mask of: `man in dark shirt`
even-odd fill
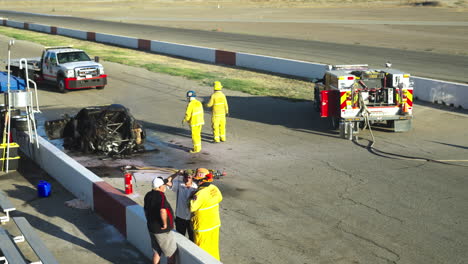
[[[168,264],[175,264],[175,253],[177,249],[173,232],[170,231],[174,228],[173,215],[173,211],[164,193],[166,190],[166,186],[167,180],[163,180],[160,176],[153,180],[152,185],[153,189],[145,195],[144,202],[144,209],[147,221],[147,226],[151,239],[152,247],[154,252],[153,257],[153,264],[159,263],[162,251],[168,258]]]

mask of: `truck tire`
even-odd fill
[[[25,70],[20,70],[19,74],[18,72],[18,77],[26,81],[27,81],[26,78],[26,74]]]
[[[314,105],[315,111],[321,114],[321,110],[320,97],[320,93],[319,91],[315,86],[314,91]]]
[[[333,130],[337,130],[339,127],[340,122],[340,118],[336,117],[332,117],[334,116],[330,117],[329,116],[329,120],[330,128]]]
[[[105,86],[97,86],[96,89],[101,90],[105,88]]]
[[[57,87],[59,92],[63,93],[67,93],[68,91],[65,87],[65,83],[64,78],[63,76],[59,76],[57,79]]]
[[[11,75],[16,76],[14,77],[19,77],[19,69],[15,68],[12,67],[11,70]]]

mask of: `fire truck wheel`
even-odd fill
[[[57,78],[57,87],[59,91],[59,92],[64,93],[68,92],[68,91],[65,87],[65,82],[63,77],[61,76]]]
[[[330,125],[331,129],[335,130],[338,129],[339,125],[339,118],[335,117],[331,117],[329,118],[330,122]]]
[[[22,79],[26,80],[26,74],[24,70],[23,70],[19,72],[18,77],[22,78]]]
[[[105,86],[97,86],[96,89],[101,90],[105,88]]]
[[[388,128],[394,128],[394,120],[387,120],[385,126]]]
[[[315,111],[319,113],[320,115],[321,113],[321,111],[320,102],[316,100],[316,101],[313,102]]]

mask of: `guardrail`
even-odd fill
[[[153,254],[149,235],[147,230],[146,219],[143,208],[121,192],[110,185],[49,142],[41,137],[38,137],[39,143],[39,148],[34,144],[30,144],[28,134],[17,134],[16,139],[20,146],[21,151],[51,176],[77,197],[90,205],[94,211],[115,227],[126,239],[148,258],[151,259]],[[178,250],[178,255],[179,263],[210,264],[218,264],[222,263],[197,246],[185,237],[174,231]]]
[[[163,54],[207,62],[217,64],[227,65],[287,75],[304,78],[313,78],[318,79],[323,77],[326,69],[326,65],[317,63],[295,60],[252,54],[227,51],[204,47],[187,45],[153,40],[148,40],[116,35],[83,31],[52,26],[8,20],[9,19],[0,19],[2,25],[5,26],[70,37],[85,40],[114,45],[134,49]],[[448,82],[420,77],[411,77],[414,82],[414,95],[417,99],[433,103],[440,103],[457,107],[468,109],[468,85],[459,83]]]

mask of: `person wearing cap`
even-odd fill
[[[189,153],[197,153],[201,151],[201,135],[202,127],[204,124],[204,115],[202,103],[196,99],[196,93],[193,91],[188,91],[186,95],[189,102],[186,109],[185,117],[182,122],[182,124],[185,122],[189,123],[191,127],[192,138],[193,144],[193,149]]]
[[[199,168],[194,178],[198,182],[198,188],[190,201],[190,210],[192,214],[191,222],[194,233],[194,243],[218,260],[220,260],[219,249],[219,234],[221,223],[219,209],[219,204],[222,200],[222,195],[219,189],[212,183],[213,179],[213,175],[205,168]]]
[[[209,103],[205,106],[212,107],[212,118],[213,140],[214,143],[222,142],[226,141],[226,117],[229,113],[229,109],[226,97],[222,91],[223,85],[218,81],[214,81],[214,91],[210,98]]]
[[[185,236],[188,232],[188,236],[191,241],[194,241],[193,235],[193,231],[191,227],[191,215],[189,207],[189,201],[194,192],[196,191],[198,186],[193,180],[194,173],[193,170],[187,170],[183,171],[179,171],[168,177],[168,182],[167,184],[172,191],[176,193],[176,216],[175,223],[177,232]],[[179,180],[180,176],[181,175],[183,176],[183,180]]]
[[[161,263],[160,262],[162,252],[168,258],[167,263],[171,264],[175,264],[175,255],[177,248],[174,235],[171,231],[174,227],[173,216],[173,211],[164,193],[166,190],[166,186],[167,180],[160,177],[155,177],[152,182],[152,190],[147,193],[144,198],[144,210],[147,222],[147,227],[150,235],[153,252],[153,264]]]

